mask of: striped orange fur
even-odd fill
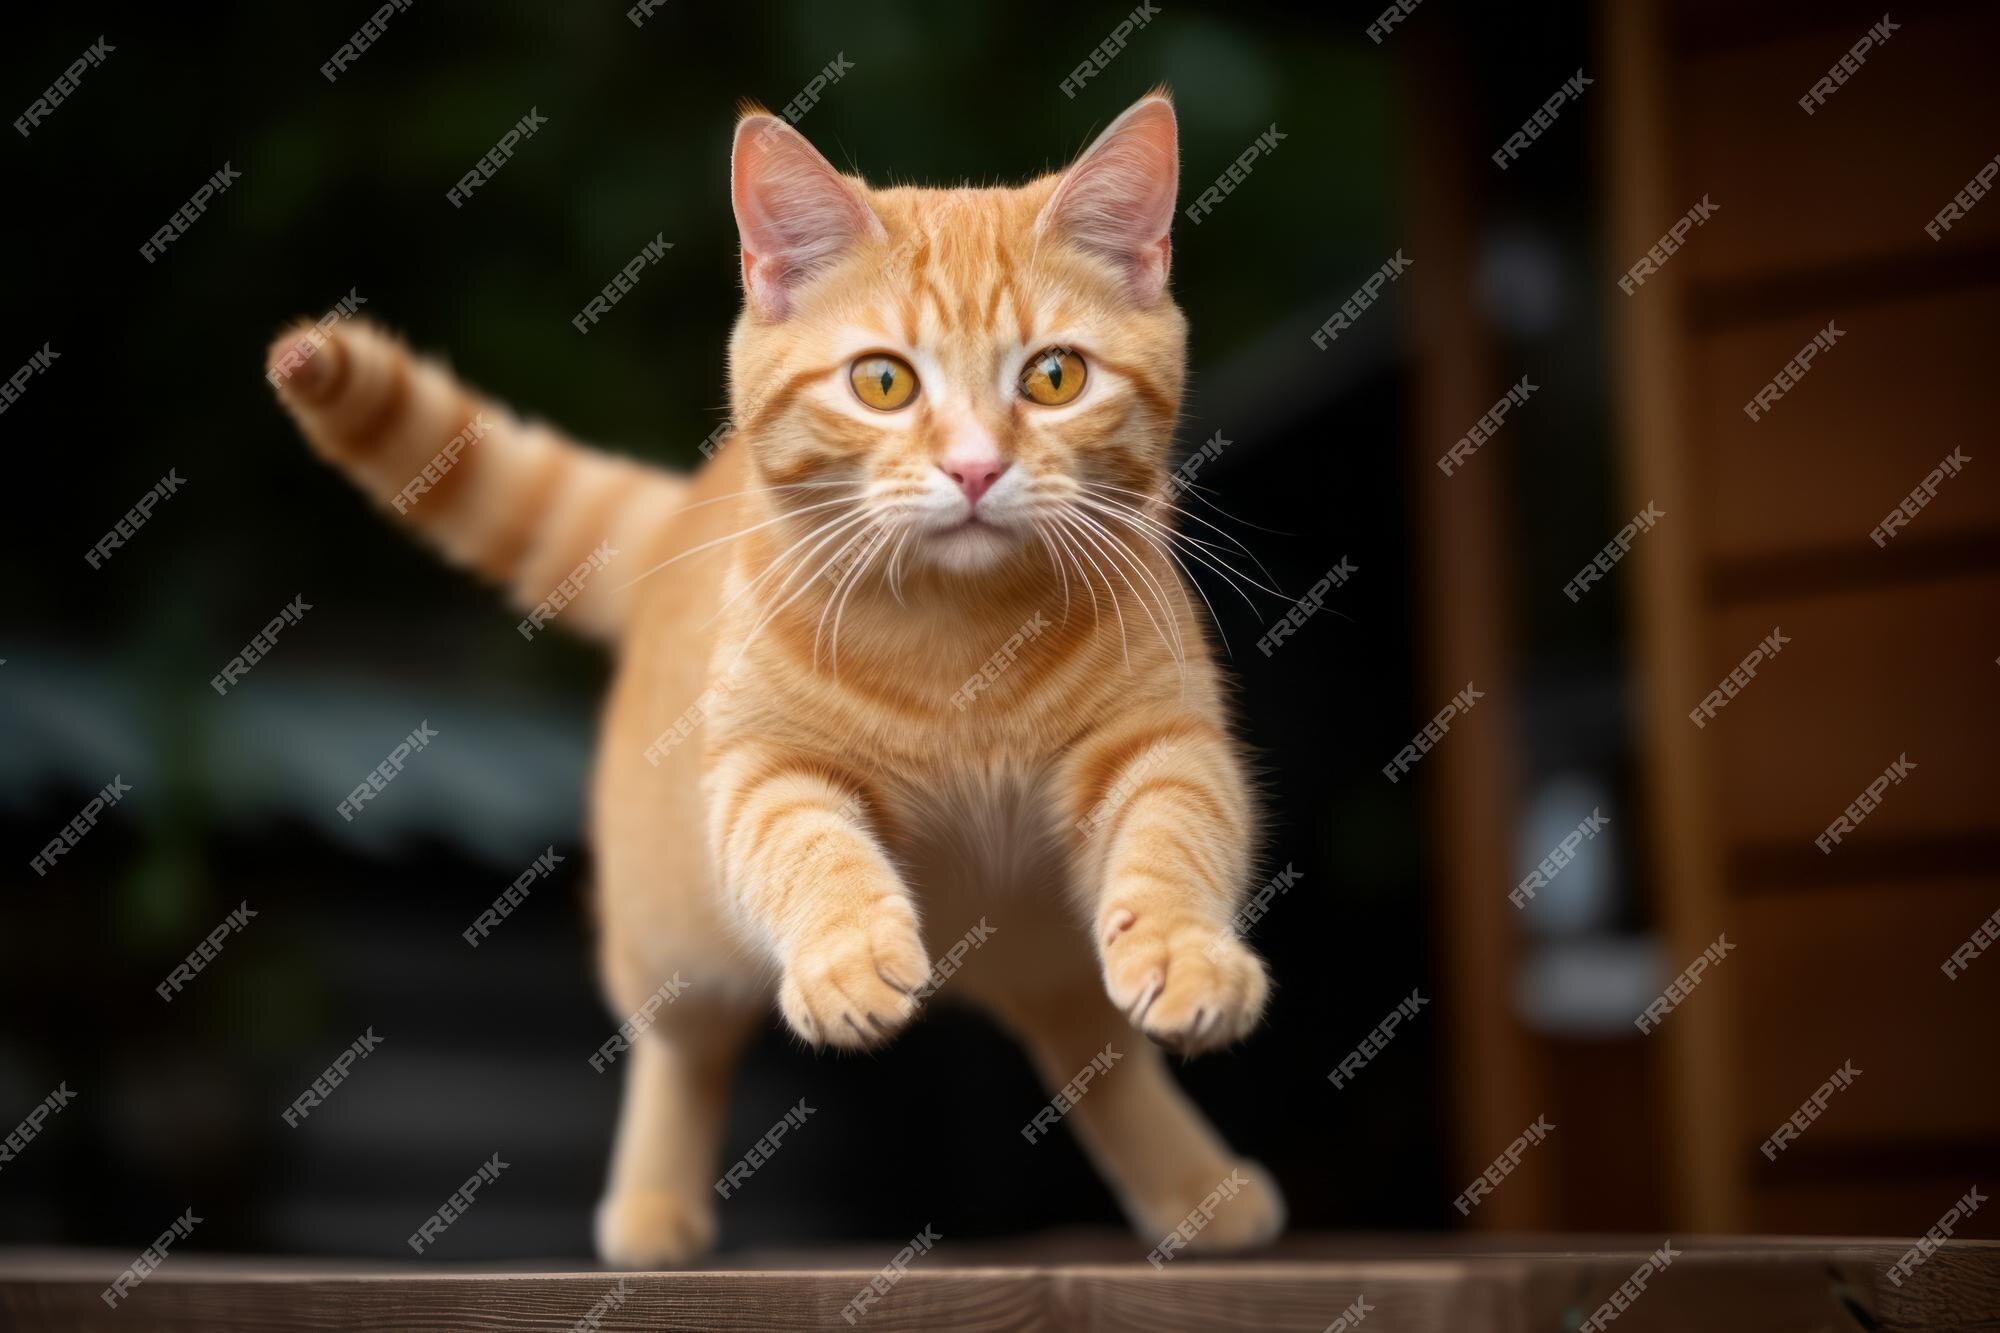
[[[785,122],[751,108],[737,126],[731,193],[742,235],[746,304],[728,347],[734,435],[692,478],[598,454],[512,417],[366,323],[339,324],[278,389],[311,445],[445,553],[533,606],[590,551],[615,551],[561,620],[618,646],[592,791],[605,993],[622,1018],[678,972],[689,988],[634,1045],[597,1243],[609,1261],[645,1265],[684,1258],[712,1241],[723,1107],[734,1054],[769,1003],[810,1044],[863,1049],[891,1038],[933,989],[983,1005],[1023,1041],[1053,1088],[1111,1047],[1120,1058],[1067,1117],[1146,1240],[1158,1240],[1225,1179],[1247,1179],[1189,1248],[1256,1245],[1280,1228],[1283,1202],[1266,1172],[1235,1157],[1175,1084],[1157,1048],[1199,1053],[1246,1036],[1266,1003],[1266,971],[1230,928],[1250,875],[1256,813],[1200,608],[1174,554],[1166,462],[1184,380],[1186,324],[1166,289],[1178,150],[1171,104],[1158,92],[1129,108],[1065,172],[1010,189],[875,189],[834,169]],[[860,360],[887,385],[917,385],[905,405],[878,411],[849,383]],[[1044,405],[1022,389],[1029,365],[1058,364],[1075,398]],[[289,364],[316,339],[302,329],[273,345],[273,365]]]

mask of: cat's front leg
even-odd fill
[[[763,941],[782,970],[777,1001],[787,1024],[808,1042],[858,1050],[884,1042],[905,1024],[918,1007],[913,997],[930,973],[914,903],[879,841],[862,795],[833,775],[836,769],[807,757],[774,753],[759,748],[735,750],[714,775],[711,826],[725,893],[752,934]]]
[[[1262,1013],[1269,987],[1263,962],[1241,942],[1231,923],[1248,881],[1253,810],[1236,744],[1215,725],[1198,716],[1172,713],[1123,720],[1080,746],[1069,767],[1068,791],[1078,882],[1086,887],[1107,994],[1134,1026],[1170,1049],[1188,1054],[1225,1045],[1246,1036]]]

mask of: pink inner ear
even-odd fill
[[[1155,96],[1135,104],[1110,125],[1067,172],[1042,213],[1039,225],[1089,251],[1111,260],[1125,270],[1135,296],[1143,302],[1157,298],[1164,286],[1170,258],[1170,233],[1178,182],[1177,126],[1170,103]]]
[[[732,159],[732,199],[742,245],[746,293],[752,305],[769,318],[783,318],[799,289],[863,237],[884,238],[881,224],[857,193],[797,131],[773,116],[748,116],[738,125]]]

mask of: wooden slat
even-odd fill
[[[1713,816],[1731,845],[1789,847],[1832,863],[1850,846],[1862,848],[1885,839],[1981,835],[2000,827],[1993,772],[2000,719],[1995,659],[2000,646],[2000,575],[1733,606],[1715,616],[1707,641],[1705,682],[1683,705],[1680,723],[1701,745]],[[1698,734],[1685,714],[1775,628],[1791,642]],[[1894,761],[1904,754],[1915,767],[1900,785],[1891,786],[1858,829],[1829,855],[1814,851],[1815,839]]]
[[[1616,402],[1629,511],[1656,502],[1668,516],[1633,554],[1636,717],[1647,818],[1658,829],[1655,909],[1671,955],[1691,958],[1713,940],[1725,921],[1722,866],[1706,798],[1702,748],[1684,713],[1708,690],[1696,527],[1691,501],[1696,483],[1688,451],[1683,337],[1687,266],[1670,264],[1638,301],[1609,291],[1617,337]],[[1606,94],[1610,126],[1609,244],[1620,254],[1642,254],[1669,221],[1691,203],[1670,187],[1673,69],[1660,0],[1634,0],[1609,7],[1606,18]],[[1706,1230],[1739,1230],[1745,1225],[1746,1207],[1738,1159],[1734,1158],[1736,1038],[1727,974],[1716,979],[1716,1005],[1696,1007],[1662,1035],[1671,1071],[1670,1177],[1676,1191],[1675,1221]]]
[[[1516,805],[1514,587],[1505,476],[1500,468],[1469,468],[1448,479],[1434,465],[1439,453],[1506,390],[1486,325],[1465,315],[1476,294],[1478,158],[1463,101],[1435,96],[1437,88],[1462,84],[1466,58],[1445,38],[1413,33],[1407,98],[1419,162],[1411,180],[1411,291],[1418,358],[1418,405],[1408,451],[1425,619],[1425,661],[1414,713],[1427,718],[1471,681],[1484,695],[1413,777],[1426,788],[1442,967],[1439,1006],[1446,1025],[1454,1109],[1453,1180],[1468,1183],[1548,1108],[1541,1053],[1510,1003],[1520,952],[1519,916],[1492,887],[1510,872]],[[1472,1226],[1496,1228],[1546,1227],[1554,1223],[1551,1161],[1531,1152],[1506,1183],[1472,1212]]]
[[[2000,102],[1992,96],[1993,52],[2000,44],[2000,19],[1988,5],[1941,12],[1890,8],[1900,28],[1810,117],[1796,104],[1880,14],[1841,34],[1818,26],[1772,42],[1699,54],[1680,67],[1674,82],[1677,123],[1684,148],[1669,213],[1656,232],[1707,192],[1719,210],[1672,263],[1685,263],[1697,280],[1755,278],[1776,270],[1808,269],[1935,246],[1922,228],[1980,166],[2000,151]],[[1989,199],[1946,235],[1953,248],[1973,247],[2000,237],[2000,209]]]
[[[1887,883],[1799,895],[1757,896],[1736,903],[1729,938],[1736,947],[1720,966],[1738,973],[1745,1050],[1742,1137],[1753,1182],[1760,1189],[1812,1179],[1813,1165],[1835,1144],[2000,1140],[2000,1064],[1992,1059],[1994,1019],[2000,1012],[2000,948],[1950,980],[1939,968],[1982,921],[2000,909],[2000,876],[1926,885]],[[1849,1059],[1863,1073],[1774,1163],[1755,1148],[1838,1068]],[[1852,1212],[1831,1214],[1815,1229],[1836,1229],[1857,1224]],[[1702,988],[1687,1000],[1690,1007],[1707,1001]]]
[[[1991,330],[2000,320],[2000,286],[1935,298],[1853,308],[1830,298],[1822,316],[1781,320],[1692,339],[1693,441],[1700,482],[1691,519],[1701,525],[1704,551],[1711,560],[1750,560],[1828,547],[1842,548],[1849,564],[1873,562],[1888,566],[1912,549],[1976,533],[2000,534],[2000,458],[1988,446],[2000,414],[2000,376],[1994,373]],[[1741,406],[1835,315],[1844,335],[1798,386],[1758,421],[1749,420]],[[1936,494],[1909,524],[1877,546],[1869,535],[1956,446],[1973,461],[1937,483]]]

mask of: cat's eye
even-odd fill
[[[1073,401],[1083,388],[1087,374],[1084,361],[1076,352],[1065,348],[1048,348],[1036,354],[1021,373],[1020,386],[1022,394],[1035,403],[1050,406],[1059,406]]]
[[[856,359],[850,371],[850,379],[857,397],[866,405],[878,410],[891,411],[905,407],[914,395],[919,384],[914,371],[903,359],[884,353],[874,353]]]

